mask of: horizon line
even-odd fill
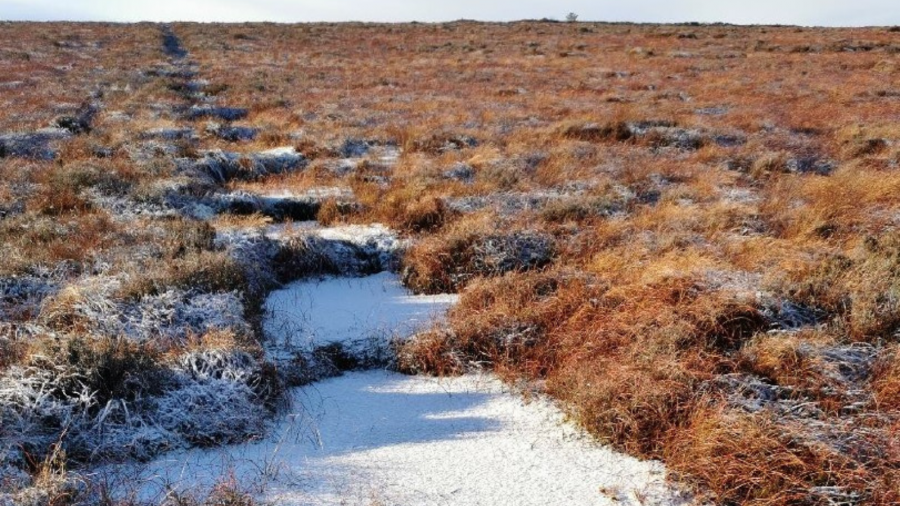
[[[695,27],[716,26],[750,27],[848,29],[877,28],[891,28],[897,26],[893,24],[877,25],[812,25],[781,23],[739,23],[727,21],[698,21],[692,20],[659,22],[661,21],[629,21],[583,20],[571,21],[552,18],[527,18],[508,20],[485,20],[470,18],[459,18],[450,20],[436,21],[403,20],[399,21],[345,20],[338,21],[328,20],[304,20],[288,21],[266,20],[231,21],[205,21],[176,19],[166,20],[136,20],[130,21],[95,19],[90,20],[66,19],[0,19],[0,23],[6,24],[19,23],[81,23],[130,24],[168,24],[166,23],[241,25],[248,24],[268,24],[291,25],[309,24],[400,25],[438,25],[460,23],[485,24],[506,24],[529,23],[615,25],[668,26],[691,26]]]

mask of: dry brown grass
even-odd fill
[[[9,278],[64,267],[66,281],[89,273],[98,265],[131,281],[118,296],[132,300],[173,287],[247,292],[246,272],[212,244],[214,229],[188,220],[155,217],[122,224],[90,196],[94,191],[157,203],[168,195],[157,183],[174,174],[174,157],[195,157],[208,148],[247,153],[290,144],[312,161],[305,171],[226,185],[225,190],[302,192],[315,187],[352,188],[356,201],[325,200],[316,218],[323,224],[384,222],[414,241],[402,262],[406,285],[423,292],[462,291],[449,323],[400,349],[400,366],[412,372],[458,373],[474,365],[493,368],[506,377],[537,380],[595,435],[632,453],[659,458],[721,504],[791,505],[824,503],[815,490],[836,486],[859,504],[898,503],[898,374],[896,344],[900,318],[896,228],[900,225],[899,91],[893,83],[896,34],[883,29],[807,29],[764,27],[455,22],[423,25],[174,25],[218,104],[250,108],[242,124],[260,129],[255,140],[232,143],[205,132],[205,120],[190,122],[198,138],[133,154],[151,128],[185,126],[176,109],[193,104],[184,79],[165,75],[158,27],[150,25],[5,25],[0,35],[3,82],[23,81],[2,90],[0,132],[35,130],[74,110],[100,88],[103,107],[88,133],[60,144],[56,161],[0,158],[0,274]],[[788,393],[751,412],[734,400],[741,392],[722,380],[748,376]],[[830,353],[855,343],[867,343],[878,358],[850,382]],[[184,347],[255,349],[243,336],[198,336]],[[210,222],[218,231],[264,226],[265,217],[219,216]],[[517,237],[546,239],[548,254],[531,262],[510,254],[527,248]],[[785,327],[779,308],[796,306],[814,316],[798,328]],[[347,140],[374,146],[343,170]],[[0,367],[28,359],[19,346],[2,344]],[[779,411],[790,401],[818,409],[815,421]],[[47,301],[44,313],[66,319],[66,302],[60,295]],[[182,194],[200,198],[220,188],[193,181]],[[375,148],[399,147],[399,160],[382,160]],[[484,207],[452,207],[460,199],[488,199]],[[469,167],[470,177],[447,176],[458,165]],[[814,445],[816,423],[829,433]]]
[[[800,504],[826,500],[814,494],[815,487],[843,487],[863,503],[889,504],[896,499],[896,451],[871,458],[841,456],[831,447],[795,443],[811,435],[809,426],[779,416],[776,402],[754,414],[735,407],[711,385],[726,374],[747,374],[791,391],[793,401],[813,403],[836,434],[852,434],[845,409],[854,397],[821,353],[859,340],[882,346],[895,340],[897,320],[893,232],[897,225],[895,121],[900,105],[884,77],[894,71],[888,56],[898,48],[887,31],[878,29],[800,30],[787,27],[691,27],[520,23],[503,25],[460,23],[403,27],[309,25],[290,32],[269,27],[227,48],[212,41],[239,28],[184,25],[176,27],[217,78],[229,83],[222,95],[246,103],[260,86],[289,103],[292,112],[273,104],[255,113],[268,124],[303,129],[309,151],[324,168],[331,147],[348,138],[389,140],[404,150],[387,189],[364,182],[368,168],[353,185],[365,211],[348,218],[329,205],[321,221],[380,220],[407,231],[418,239],[404,259],[405,281],[414,289],[430,292],[463,289],[462,302],[451,314],[451,329],[430,332],[401,349],[401,368],[452,374],[475,364],[493,367],[507,376],[537,379],[598,437],[640,455],[661,457],[724,504]],[[539,230],[555,237],[556,252],[545,272],[492,270],[477,261],[479,240],[523,230]],[[512,213],[489,208],[458,216],[441,212],[441,199],[531,193],[585,183],[593,185],[587,193]],[[882,350],[882,362],[865,393],[880,400],[861,409],[882,421],[867,428],[878,434],[896,433],[893,354]],[[770,335],[774,308],[788,302],[814,309],[819,327]],[[474,168],[473,182],[444,181],[442,172],[457,162]],[[250,70],[262,57],[275,69],[264,82]],[[372,42],[366,48],[350,43],[362,36]],[[643,134],[634,125],[663,127]]]
[[[803,503],[809,500],[808,484],[826,481],[822,477],[835,475],[851,479],[856,472],[840,454],[822,452],[813,446],[800,445],[792,441],[792,435],[781,425],[767,419],[765,415],[751,416],[741,413],[706,408],[697,410],[692,416],[689,426],[670,439],[664,455],[673,468],[695,477],[710,488],[716,500],[743,504],[762,505]]]
[[[898,355],[897,345],[894,345],[883,351],[878,364],[873,375],[873,388],[875,399],[881,409],[888,411],[897,411],[900,407],[900,355]]]

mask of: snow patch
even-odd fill
[[[136,483],[143,499],[161,498],[168,489],[185,490],[209,489],[219,478],[230,475],[265,501],[281,505],[355,505],[388,504],[447,505],[647,504],[667,505],[688,504],[688,499],[666,483],[664,467],[656,462],[642,462],[594,443],[587,435],[564,421],[564,415],[549,402],[539,397],[527,402],[492,377],[476,375],[445,379],[409,377],[383,371],[347,374],[294,392],[294,408],[270,438],[263,441],[216,450],[196,450],[161,458],[142,469]]]
[[[54,158],[56,154],[51,144],[55,141],[71,138],[72,134],[67,130],[59,128],[45,128],[33,132],[0,134],[0,158],[9,157],[17,157],[44,160],[49,160]]]
[[[215,150],[207,151],[198,159],[185,158],[177,159],[176,164],[181,171],[211,178],[216,183],[223,183],[233,179],[249,179],[301,169],[306,165],[306,159],[292,147],[281,147],[255,153],[249,153],[245,154]]]
[[[353,190],[342,188],[314,188],[300,193],[285,191],[256,194],[241,190],[212,196],[207,199],[209,206],[220,211],[240,215],[246,215],[257,213],[270,217],[277,221],[283,221],[289,219],[295,221],[310,221],[315,219],[323,201],[331,198],[338,199],[348,205],[353,205]]]
[[[335,342],[346,344],[359,340],[379,340],[385,343],[394,338],[406,338],[426,328],[441,317],[459,298],[455,295],[415,296],[401,285],[399,277],[394,274],[383,272],[375,275],[357,279],[333,278],[295,282],[271,294],[264,305],[269,316],[262,327],[268,340],[267,349],[275,356],[288,355],[299,348],[309,350]]]
[[[385,271],[394,271],[397,267],[400,252],[405,246],[405,242],[398,238],[395,232],[380,223],[370,225],[353,225],[325,228],[305,228],[285,227],[280,234],[269,235],[280,241],[295,252],[295,262],[300,269],[315,272],[357,276]]]
[[[249,110],[245,108],[214,106],[192,106],[185,114],[185,118],[189,120],[195,120],[203,118],[219,119],[225,121],[234,121],[246,118],[249,114]]]
[[[215,449],[192,449],[168,454],[144,465],[110,466],[96,472],[104,481],[119,482],[126,476],[139,499],[156,502],[174,490],[201,494],[229,476],[244,489],[266,502],[282,505],[329,505],[414,504],[418,505],[687,504],[689,499],[667,483],[664,466],[655,462],[642,462],[604,448],[565,420],[564,414],[545,398],[533,394],[527,402],[492,376],[474,375],[448,379],[404,376],[382,370],[352,373],[292,391],[292,407],[265,438]],[[395,337],[405,338],[441,319],[445,310],[457,300],[455,296],[416,297],[404,290],[395,274],[382,273],[359,279],[328,279],[295,283],[271,294],[266,303],[266,352],[277,360],[300,356],[315,362],[317,353],[335,342],[351,347],[368,338],[376,347]],[[255,362],[250,356],[221,357],[215,355],[184,357],[179,366],[185,379],[216,387],[218,397],[205,400],[201,391],[187,395],[186,404],[203,410],[159,425],[180,435],[213,430],[209,443],[227,441],[235,434],[246,438],[262,428],[257,417],[249,416],[247,426],[239,422],[253,405],[237,402],[250,397],[250,389],[256,376]],[[397,239],[382,226],[300,230],[302,236],[346,244],[391,246]],[[235,392],[234,406],[217,401],[226,387],[247,390]],[[182,402],[177,390],[166,397],[176,405]],[[215,433],[216,424],[225,421],[228,428],[224,434]],[[184,413],[163,401],[166,412]],[[208,442],[201,439],[188,442],[202,445]]]

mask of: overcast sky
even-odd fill
[[[884,25],[900,25],[900,0],[557,0],[221,0],[0,0],[0,20],[92,20],[115,21],[265,21],[288,22],[319,21],[440,21],[460,19],[497,20],[502,21],[545,17],[563,19],[568,12],[578,13],[581,20],[657,22],[693,21],[750,24],[756,23],[843,26]]]

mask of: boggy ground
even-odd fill
[[[526,22],[507,24],[460,22],[431,25],[157,25],[2,24],[3,106],[0,137],[0,316],[0,483],[12,502],[66,504],[103,494],[66,476],[64,467],[97,460],[149,458],[168,449],[243,440],[263,433],[267,410],[278,411],[284,383],[311,376],[286,373],[263,356],[259,315],[263,297],[280,283],[319,273],[361,274],[394,268],[416,292],[462,294],[446,328],[422,334],[399,349],[396,367],[404,371],[449,374],[490,367],[509,380],[530,380],[560,401],[596,437],[638,456],[659,458],[712,502],[723,504],[892,504],[900,501],[900,344],[898,205],[900,32],[891,28],[848,29]],[[328,225],[381,223],[397,231],[347,228],[323,235],[276,223],[313,219]]]

